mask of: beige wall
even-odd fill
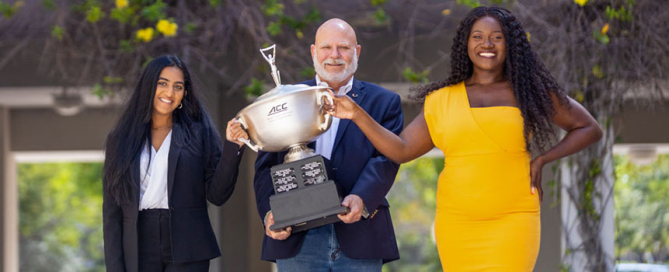
[[[103,150],[105,137],[114,124],[117,118],[115,110],[100,108],[96,109],[92,108],[85,109],[80,114],[70,117],[60,116],[50,109],[46,108],[36,109],[12,109],[10,113],[11,117],[10,126],[12,151],[44,151],[67,150]]]
[[[638,104],[627,103],[622,111],[614,120],[615,129],[619,134],[620,143],[669,143],[669,100],[663,103],[647,104],[640,103]]]

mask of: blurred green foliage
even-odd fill
[[[420,158],[411,162],[402,164],[396,180],[388,196],[388,200],[401,258],[383,266],[383,272],[425,272],[442,271],[433,234],[433,227],[436,208],[436,196],[438,177],[444,166],[444,158]]]
[[[300,71],[300,77],[306,79],[310,79],[315,77],[316,73],[314,68],[312,67],[307,67],[301,70]]]
[[[633,20],[632,10],[635,3],[636,2],[632,0],[628,0],[627,7],[626,9],[624,4],[622,7],[621,5],[618,9],[614,8],[610,5],[608,5],[605,12],[607,17],[611,20],[619,20],[623,22],[629,22]]]
[[[126,7],[121,9],[117,8],[113,8],[111,11],[110,17],[114,19],[123,24],[130,24],[134,26],[136,25],[139,20],[139,15],[138,17],[135,13],[135,8],[131,6],[130,7]]]
[[[372,7],[373,6],[379,6],[383,5],[388,1],[386,0],[371,0]]]
[[[479,0],[457,0],[456,3],[460,5],[464,5],[469,7],[471,8],[475,8],[481,6],[481,4]]]
[[[18,164],[19,213],[20,271],[105,271],[104,264],[102,225],[102,184],[101,179],[102,163],[43,163],[38,164]]]
[[[423,84],[429,82],[428,76],[430,71],[429,70],[425,70],[421,72],[419,72],[413,71],[410,67],[406,67],[404,71],[403,72],[403,76],[407,81],[415,84],[419,83]]]
[[[614,189],[615,221],[615,234],[616,260],[621,261],[652,262],[669,263],[669,154],[659,155],[652,164],[641,166],[635,164],[626,156],[618,155],[614,157],[616,178]]]
[[[13,16],[23,5],[25,3],[22,1],[17,1],[13,4],[10,4],[4,3],[0,0],[0,13],[2,13],[3,14],[5,18],[9,18]]]
[[[53,11],[55,10],[57,6],[56,5],[55,0],[42,0],[41,2],[45,9],[50,10],[48,11]]]
[[[245,87],[244,88],[246,97],[249,99],[254,99],[259,96],[263,94],[264,90],[264,81],[262,80],[258,80],[255,76],[252,80],[251,84]]]
[[[321,21],[322,17],[319,10],[314,7],[309,7],[305,6],[304,9],[309,11],[301,18],[294,17],[286,15],[283,11],[286,6],[278,0],[266,0],[261,9],[266,16],[274,20],[269,22],[266,31],[272,36],[276,36],[282,33],[285,25],[294,31],[297,38],[302,40],[303,36],[303,31],[307,26],[316,24],[317,22]],[[308,1],[300,1],[295,4],[304,4]]]
[[[52,27],[52,31],[51,34],[60,41],[63,39],[63,28],[57,25],[55,25]]]
[[[105,17],[105,13],[102,10],[100,6],[91,6],[86,12],[87,20],[92,23],[96,23],[97,22],[101,19]]]
[[[141,11],[141,13],[142,17],[143,17],[149,21],[155,22],[166,17],[165,9],[167,8],[167,5],[160,0],[156,0],[153,4],[144,6]]]
[[[609,43],[610,41],[610,37],[606,34],[605,34],[598,30],[593,30],[593,38],[599,42],[605,45]],[[600,78],[599,76],[598,78]]]
[[[220,5],[222,1],[223,0],[209,0],[209,2],[212,7],[216,7]]]

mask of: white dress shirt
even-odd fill
[[[151,154],[147,151],[147,146],[144,147],[140,158],[140,201],[139,210],[152,209],[168,209],[168,158],[171,141],[171,136],[172,132],[171,129],[157,152],[151,143],[145,143],[150,146]]]
[[[330,127],[328,131],[324,132],[316,141],[316,148],[315,152],[330,160],[333,149],[334,142],[337,134],[338,128],[340,122],[340,118],[332,117],[332,122]],[[353,75],[350,80],[343,86],[337,91],[337,95],[344,95],[348,93],[352,88],[353,80]],[[323,86],[330,87],[326,82],[321,81],[317,74],[315,77],[317,86]]]

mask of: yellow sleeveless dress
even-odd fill
[[[425,99],[424,114],[433,143],[444,152],[445,164],[438,181],[435,230],[438,251],[444,271],[532,271],[538,254],[540,241],[540,206],[538,193],[531,194],[530,179],[530,156],[526,150],[523,134],[523,119],[518,108],[505,106],[482,108],[470,108],[464,82],[432,92]]]

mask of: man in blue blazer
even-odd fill
[[[273,232],[268,228],[275,223],[268,200],[274,193],[270,172],[270,167],[283,163],[285,152],[273,153],[259,152],[255,167],[256,172],[254,182],[258,212],[266,229],[261,258],[268,261],[276,261],[279,271],[381,271],[382,264],[400,258],[389,211],[389,206],[385,197],[394,182],[399,166],[385,157],[376,150],[356,125],[349,120],[334,118],[331,128],[309,147],[332,162],[333,180],[343,187],[343,205],[350,209],[350,213],[338,215],[342,222],[331,224],[297,233],[292,233],[290,228]],[[401,132],[403,124],[400,96],[379,86],[353,78],[361,48],[352,27],[343,20],[331,18],[318,29],[311,51],[317,75],[315,79],[303,83],[313,86],[317,85],[330,86],[339,95],[348,95],[382,125],[397,134]]]

